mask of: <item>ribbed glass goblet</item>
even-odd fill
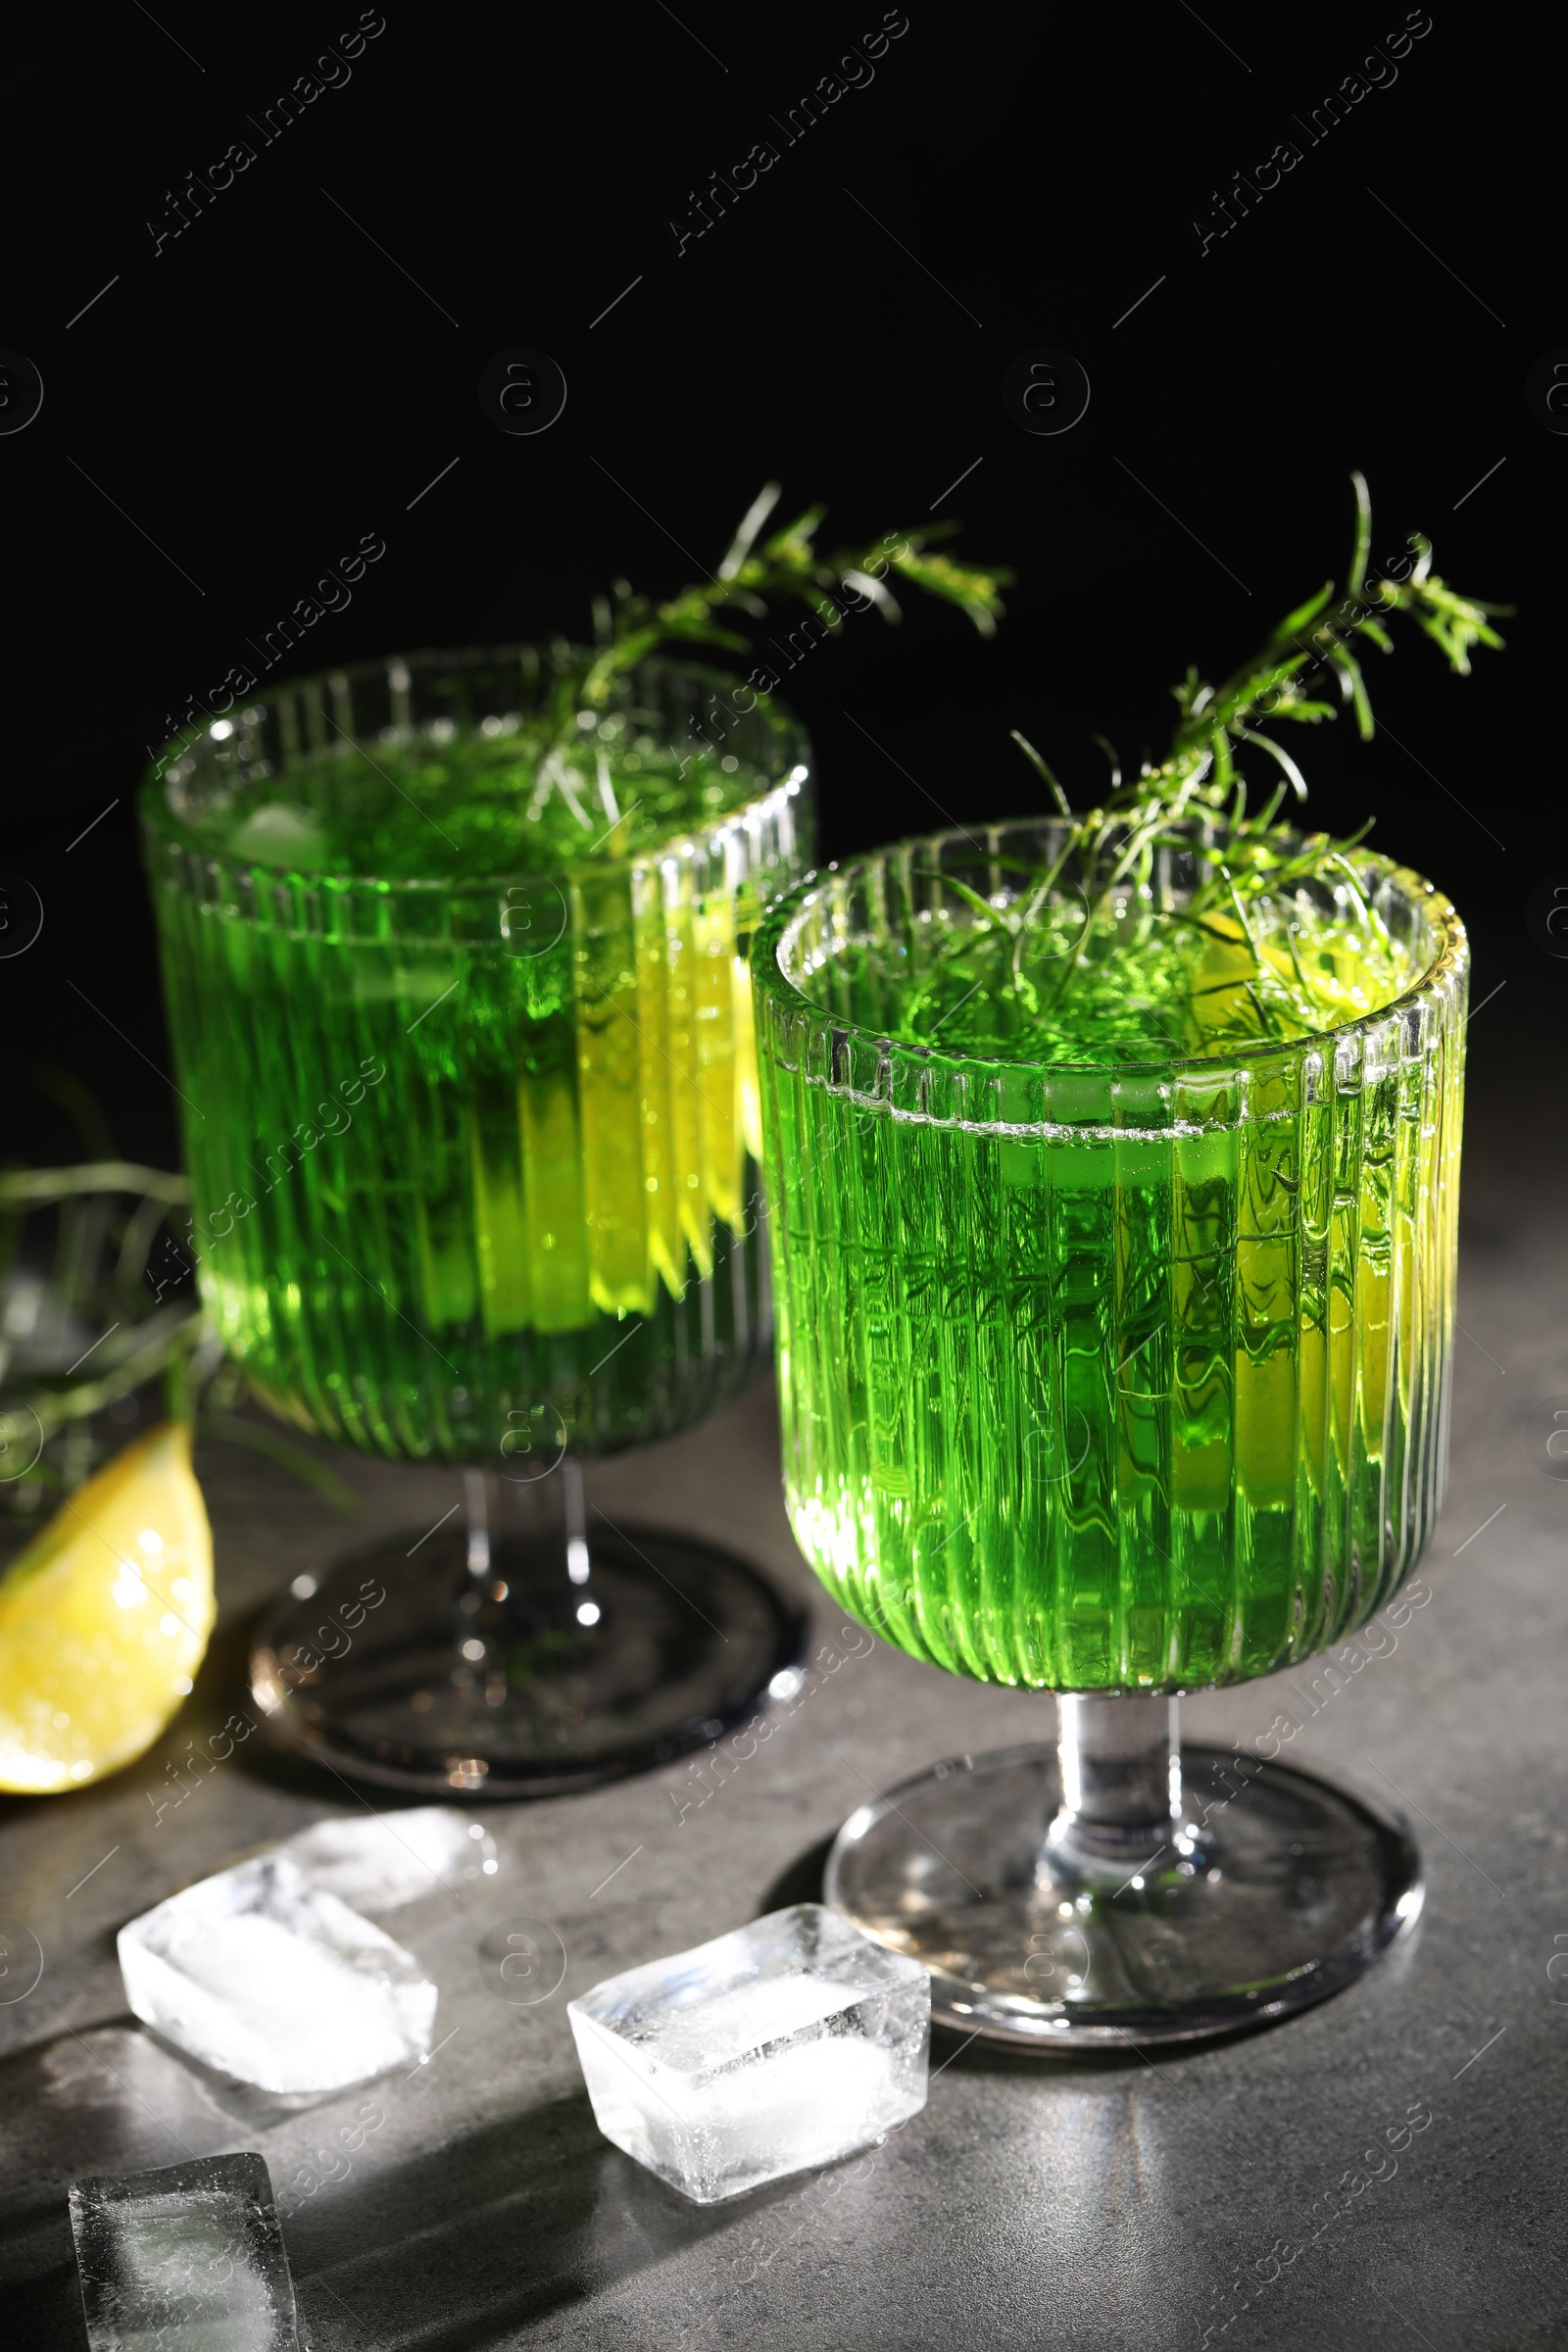
[[[678,1752],[741,1714],[795,1646],[795,1615],[742,1564],[669,1537],[588,1532],[577,1461],[685,1427],[738,1391],[766,1352],[770,1302],[758,1227],[759,1112],[745,954],[761,900],[798,873],[807,748],[796,724],[693,668],[651,661],[594,710],[573,710],[565,662],[525,646],[392,658],[270,691],[159,763],[142,796],[206,1304],[217,1333],[271,1410],[371,1454],[469,1465],[467,1522],[354,1560],[281,1613],[258,1644],[254,1686],[279,1735],[374,1779],[503,1793],[575,1784]],[[361,1618],[345,1647],[333,1602],[346,1596]]]
[[[789,1509],[803,1550],[844,1607],[912,1656],[975,1679],[1058,1692],[1059,1747],[950,1762],[855,1815],[828,1869],[829,1897],[866,1929],[929,1961],[944,2014],[1034,2043],[1186,2037],[1319,1998],[1369,1962],[1419,1909],[1419,1867],[1405,1833],[1363,1801],[1283,1766],[1266,1728],[1239,1765],[1176,1744],[1176,1694],[1258,1678],[1341,1641],[1388,1600],[1419,1555],[1443,1497],[1468,949],[1454,910],[1420,878],[1365,855],[1357,860],[1365,901],[1411,978],[1394,1003],[1315,1036],[1220,1048],[1208,1055],[1099,1064],[1033,1056],[1030,1031],[980,1050],[897,1035],[963,928],[1016,907],[1062,844],[1057,820],[1032,820],[904,845],[805,883],[768,913],[753,949]],[[1225,852],[1216,834],[1160,854],[1151,910],[1177,912]],[[1302,886],[1302,916],[1346,919],[1351,891]]]

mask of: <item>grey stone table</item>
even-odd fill
[[[265,1764],[254,1741],[158,1819],[170,1766],[233,1704],[247,1616],[270,1592],[345,1545],[343,1527],[283,1475],[225,1448],[202,1462],[216,1526],[224,1625],[188,1709],[152,1757],[105,1785],[60,1800],[9,1802],[0,1821],[0,1915],[35,1933],[46,1956],[37,1989],[0,2010],[0,2340],[28,2352],[82,2344],[65,2200],[71,2179],[248,2146],[264,2152],[280,2193],[303,2317],[315,2352],[468,2352],[512,2346],[624,2347],[1139,2347],[1525,2348],[1568,2343],[1562,2215],[1568,2169],[1568,1766],[1562,1663],[1568,1645],[1568,1489],[1532,1465],[1539,1401],[1568,1391],[1568,1251],[1561,1207],[1561,1112],[1497,1085],[1471,1112],[1450,1496],[1422,1571],[1427,1595],[1387,1653],[1332,1678],[1314,1667],[1185,1707],[1194,1737],[1247,1737],[1289,1707],[1303,1721],[1291,1751],[1408,1807],[1429,1866],[1429,1908],[1415,1937],[1354,1987],[1285,2025],[1173,2056],[1039,2060],[939,2039],[929,2108],[867,2159],[706,2211],[688,2205],[598,2137],[574,2062],[564,2001],[612,1970],[694,1943],[812,1889],[825,1840],[865,1796],[943,1754],[1052,1735],[1052,1701],[964,1685],[877,1646],[854,1656],[817,1592],[821,1670],[747,1761],[717,1757],[570,1799],[488,1809],[501,1875],[408,1936],[440,1984],[437,2051],[413,2077],[286,2116],[197,2078],[127,2017],[113,1948],[117,1926],[179,1886],[354,1798],[343,1787]],[[765,1388],[709,1428],[596,1472],[590,1491],[612,1514],[687,1528],[741,1550],[799,1592],[813,1592],[781,1510],[772,1397]],[[520,1916],[555,1929],[566,1951],[565,1981],[548,2000],[514,2008],[487,1990],[475,1945],[492,1925]],[[349,1464],[370,1532],[432,1523],[456,1496],[452,1475]],[[1414,2110],[1431,2117],[1380,2182],[1336,2197],[1371,2138]],[[346,2164],[317,2156],[345,2122],[366,2134]]]

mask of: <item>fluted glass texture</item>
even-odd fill
[[[369,821],[420,831],[386,761],[506,736],[551,685],[550,663],[526,647],[399,658],[278,688],[199,738],[143,789],[144,840],[161,940],[204,1301],[219,1335],[270,1407],[300,1425],[380,1455],[490,1462],[510,1476],[547,1468],[561,1450],[603,1451],[680,1428],[738,1390],[770,1343],[770,1300],[759,1222],[760,1144],[746,954],[760,906],[802,871],[806,739],[781,713],[728,714],[710,764],[756,774],[752,798],[617,858],[602,848],[557,870],[382,878],[251,861],[211,846],[259,779],[308,776],[284,841]],[[617,704],[673,768],[709,722],[712,681],[702,671],[653,662],[627,682]]]
[[[1001,906],[1060,846],[1054,819],[906,844],[803,885],[764,919],[753,953],[789,1513],[804,1553],[848,1610],[911,1655],[982,1681],[1077,1691],[1169,1691],[1258,1677],[1342,1639],[1386,1600],[1419,1555],[1443,1497],[1452,1317],[1468,947],[1453,908],[1418,876],[1361,855],[1363,885],[1419,978],[1384,1009],[1318,1036],[1167,1063],[1041,1066],[889,1041],[899,991],[914,987],[946,925],[969,919],[964,889]],[[1177,906],[1220,843],[1165,856],[1154,884]]]

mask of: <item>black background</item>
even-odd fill
[[[1165,742],[1175,677],[1226,670],[1348,555],[1352,465],[1372,482],[1377,557],[1425,528],[1447,579],[1519,610],[1466,681],[1413,635],[1369,670],[1384,733],[1363,749],[1347,718],[1298,738],[1322,824],[1378,812],[1376,843],[1432,875],[1471,918],[1489,1044],[1552,1027],[1563,972],[1528,937],[1529,889],[1568,860],[1556,685],[1566,613],[1558,532],[1568,449],[1526,410],[1526,370],[1568,337],[1559,192],[1563,36],[1538,18],[1479,19],[1444,4],[1385,85],[1313,146],[1297,122],[1407,18],[1403,7],[1323,7],[1286,19],[1222,4],[1046,12],[908,3],[907,28],[793,146],[774,122],[884,19],[880,6],[737,11],[704,0],[559,10],[397,6],[350,71],[269,144],[255,123],[359,15],[357,8],[95,10],[46,70],[18,80],[0,338],[42,369],[43,411],[0,447],[14,653],[0,864],[32,880],[47,909],[38,945],[0,966],[11,1154],[76,1156],[77,1139],[35,1082],[43,1064],[87,1081],[123,1151],[166,1163],[177,1152],[149,915],[131,808],[148,748],[368,531],[388,551],[288,664],[302,671],[400,648],[588,631],[588,598],[615,573],[662,594],[713,565],[760,483],[776,475],[792,508],[827,502],[826,544],[956,514],[960,551],[1017,571],[996,641],[921,599],[897,630],[861,614],[787,684],[818,744],[822,854],[1036,804],[1007,728],[1023,727],[1083,799],[1102,778],[1097,728],[1131,755]],[[538,437],[504,436],[479,410],[477,376],[494,353],[518,344],[552,353],[570,386],[561,421]],[[1075,353],[1094,386],[1084,421],[1058,438],[1021,432],[999,396],[1006,363],[1037,344]],[[1201,256],[1191,221],[1286,136],[1305,152],[1279,186]],[[691,193],[768,138],[778,164],[677,255]],[[257,160],[155,255],[171,193],[240,138]]]

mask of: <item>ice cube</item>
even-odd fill
[[[120,1930],[119,1954],[129,2004],[136,2015],[180,2049],[223,2074],[275,2093],[319,2092],[343,2087],[398,2066],[413,2067],[428,2050],[438,1992],[410,1953],[336,1896],[314,1886],[289,1856],[274,1854],[237,1865],[184,1889]]]
[[[927,2095],[930,1982],[922,1965],[866,1937],[824,1906],[808,1903],[783,1909],[703,1945],[607,1980],[567,2005],[578,2053],[598,2126],[606,2136],[689,2198],[714,2203],[794,2172],[852,2154],[922,2109]]]
[[[84,2179],[70,2186],[69,2204],[90,2352],[298,2352],[295,2298],[267,2166],[260,2154],[244,2153],[206,2159],[157,2171]]]
[[[313,1885],[368,1914],[393,1910],[429,1895],[455,1894],[465,1886],[498,1875],[496,1842],[479,1825],[447,1807],[431,1806],[385,1814],[361,1814],[324,1819],[287,1838],[276,1850],[294,1861]]]
[[[244,819],[230,835],[226,847],[230,854],[270,866],[290,867],[304,871],[318,870],[331,860],[331,846],[323,828],[311,812],[280,802],[263,805]]]

